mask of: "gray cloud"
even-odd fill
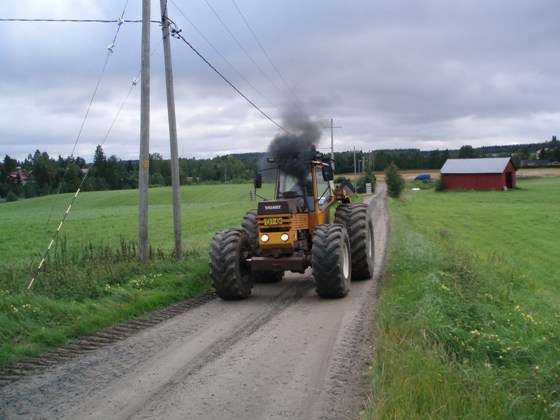
[[[335,150],[397,148],[439,149],[547,140],[558,132],[560,81],[557,54],[560,27],[556,22],[560,9],[558,1],[520,2],[475,0],[404,2],[351,0],[342,3],[328,0],[235,1],[284,79],[280,79],[240,17],[233,2],[208,0],[266,76],[255,66],[226,31],[203,0],[184,3],[176,1],[169,4],[170,17],[182,29],[182,33],[214,66],[268,115],[281,124],[283,110],[303,106],[311,117],[327,122],[332,117],[341,128],[335,129]],[[113,24],[16,23],[0,22],[0,56],[0,153],[21,159],[39,149],[57,157],[70,155],[117,27]],[[180,156],[210,157],[231,152],[265,151],[278,129],[236,93],[181,41],[172,39]],[[90,160],[96,145],[103,141],[139,70],[141,25],[127,22],[121,28],[75,153]],[[25,0],[0,4],[0,18],[60,18],[117,19],[126,3],[112,0],[50,1]],[[168,156],[167,123],[159,25],[152,24],[152,151]],[[139,129],[139,88],[134,88],[104,146],[105,154],[134,159],[138,157]],[[139,2],[131,2],[124,18],[140,19],[141,13]],[[319,148],[330,147],[330,132],[326,129]],[[190,25],[185,16],[203,33],[220,54]],[[158,20],[160,2],[153,2],[152,15]],[[235,72],[222,58],[234,65]]]

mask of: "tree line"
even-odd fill
[[[79,188],[83,191],[117,190],[138,188],[138,178],[139,164],[138,160],[122,160],[114,155],[107,157],[101,146],[97,146],[92,163],[87,163],[82,157],[52,158],[48,153],[37,150],[22,161],[17,160],[6,154],[0,165],[0,198],[12,201],[19,198],[29,198],[57,193],[74,192]],[[200,183],[233,182],[250,182],[257,167],[257,159],[239,159],[232,156],[219,156],[214,158],[198,160],[194,158],[179,160],[181,185]],[[171,185],[171,165],[169,160],[165,160],[161,154],[155,152],[149,156],[150,178],[150,186],[164,186]]]
[[[40,196],[62,192],[74,192],[81,186],[82,191],[116,190],[138,188],[138,160],[122,160],[114,155],[107,157],[101,146],[96,146],[93,162],[88,163],[81,157],[54,158],[43,152],[37,150],[21,162],[6,154],[0,165],[0,198],[10,200]],[[391,163],[402,170],[419,170],[440,169],[448,158],[471,158],[497,156],[511,156],[518,168],[522,160],[533,159],[560,160],[560,148],[554,136],[551,142],[518,145],[481,147],[464,146],[457,150],[443,150],[421,151],[417,149],[377,150],[373,152],[361,151],[335,152],[335,170],[337,174],[385,171]],[[180,185],[207,183],[227,182],[238,183],[251,181],[259,165],[259,160],[266,158],[265,153],[247,153],[219,156],[209,159],[183,158],[179,160]],[[171,185],[171,163],[159,153],[152,153],[150,157],[150,185]]]

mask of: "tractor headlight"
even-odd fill
[[[261,241],[265,243],[269,241],[269,236],[266,234],[262,234],[261,237]]]
[[[289,235],[287,233],[283,233],[280,238],[283,242],[287,242],[289,239]]]

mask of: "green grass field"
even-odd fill
[[[557,263],[560,252],[560,178],[537,178],[518,181],[519,190],[505,192],[453,192],[437,193],[432,190],[408,191],[403,199],[390,201],[393,228],[392,249],[379,304],[375,332],[376,359],[370,373],[372,404],[364,416],[372,418],[558,418],[560,414],[560,276]]]
[[[79,193],[60,234],[73,244],[119,244],[121,240],[136,242],[138,231],[138,194],[136,190]],[[73,194],[63,194],[9,203],[5,203],[0,206],[0,225],[4,239],[0,245],[0,264],[12,263],[15,259],[27,261],[31,258],[36,258],[44,252],[72,199]],[[249,199],[250,185],[208,185],[183,187],[181,193],[184,240],[187,247],[209,242],[214,230],[233,225],[240,225],[240,219],[246,210],[256,206]],[[172,248],[174,243],[171,198],[171,188],[152,188],[149,192],[149,240],[152,247]]]
[[[257,206],[249,200],[250,185],[209,185],[183,187],[181,191],[185,257],[181,262],[171,258],[174,245],[171,188],[154,188],[149,190],[149,239],[153,258],[142,264],[136,259],[138,192],[129,190],[121,191],[81,193],[77,198],[50,253],[44,268],[37,276],[30,291],[28,286],[44,253],[73,197],[72,193],[0,204],[0,230],[4,239],[0,242],[0,359],[0,367],[53,346],[60,345],[77,336],[89,334],[112,324],[209,290],[207,254],[213,233],[227,227],[239,227],[246,211]]]

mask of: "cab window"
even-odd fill
[[[328,181],[324,181],[322,173],[322,168],[318,166],[315,170],[315,176],[317,184],[317,190],[319,206],[319,209],[324,209],[332,200],[331,188]]]
[[[300,197],[302,200],[302,209],[309,211],[313,211],[315,207],[313,185],[312,183],[311,170],[306,179],[299,179],[290,175],[283,173],[280,174],[278,188],[278,198]]]

